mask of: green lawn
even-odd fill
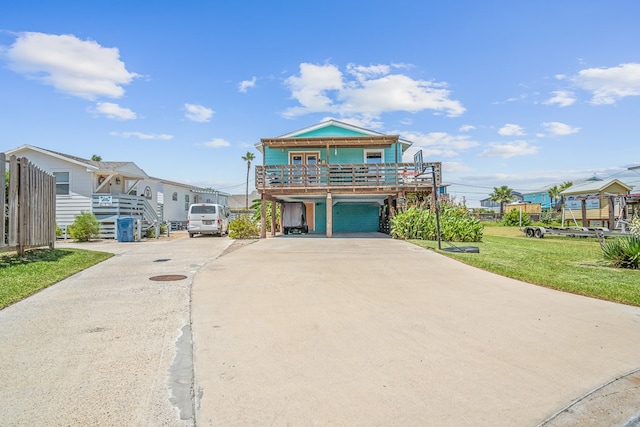
[[[12,253],[0,254],[0,309],[4,308],[33,294],[63,279],[109,258],[114,255],[109,253],[75,249],[34,249],[27,252],[25,257],[21,258]]]
[[[559,236],[546,236],[542,239],[528,238],[516,227],[485,227],[483,242],[470,244],[480,248],[480,254],[440,252],[443,254],[469,264],[498,274],[539,285],[564,291],[632,305],[640,306],[640,270],[618,269],[608,267],[604,261],[598,240],[589,238],[575,238]],[[410,240],[414,244],[433,249],[437,248],[437,243],[433,241]],[[448,243],[442,242],[442,248],[448,247]]]

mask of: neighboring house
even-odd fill
[[[167,180],[160,178],[153,177],[149,179],[157,182],[158,215],[165,222],[170,222],[173,229],[180,229],[185,227],[186,223],[189,205],[195,203],[215,203],[227,206],[230,195],[226,193],[211,189],[206,189],[190,185]]]
[[[583,226],[590,227],[606,227],[611,229],[616,228],[616,219],[625,217],[624,206],[624,201],[632,188],[626,184],[616,179],[608,181],[587,181],[572,186],[561,192],[565,200],[564,209],[564,216],[567,221],[581,222]]]
[[[480,204],[482,208],[491,209],[497,211],[501,210],[500,209],[500,203],[491,200],[491,197],[480,200]],[[524,199],[522,194],[520,192],[512,191],[511,195],[514,197],[513,202],[523,202]]]
[[[429,168],[425,174],[416,173],[414,163],[402,163],[402,155],[412,143],[393,135],[386,135],[334,120],[330,120],[275,138],[264,138],[255,146],[263,155],[263,164],[256,166],[255,174],[256,188],[262,200],[262,210],[266,212],[266,203],[303,202],[306,207],[306,215],[309,232],[324,233],[330,238],[334,232],[358,232],[387,231],[389,217],[396,208],[404,203],[408,193],[422,193],[433,197],[432,167],[435,174],[436,186],[441,187],[441,162],[425,163]],[[263,218],[261,233],[265,236],[267,218]]]
[[[524,193],[522,194],[523,198],[523,202],[535,204],[540,204],[542,210],[548,210],[555,207],[559,200],[554,200],[552,201],[549,195],[549,191],[552,187],[547,187],[539,191]]]
[[[56,179],[56,225],[64,230],[75,221],[76,216],[83,212],[90,212],[95,214],[101,224],[100,236],[104,238],[115,238],[118,217],[131,216],[140,219],[145,227],[157,226],[165,220],[186,222],[188,202],[195,203],[210,197],[216,191],[176,183],[149,176],[133,162],[118,162],[94,161],[34,146],[26,145],[6,152],[7,156],[25,157],[40,168],[54,175]]]
[[[236,194],[228,196],[228,202],[227,206],[231,213],[231,219],[234,219],[238,217],[243,214],[248,214],[252,216],[254,212],[251,208],[254,200],[260,199],[260,195],[254,189],[248,196],[249,209],[247,212],[246,206],[246,202],[247,198],[246,194]]]

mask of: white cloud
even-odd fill
[[[90,112],[101,115],[105,116],[111,119],[126,120],[132,120],[137,118],[136,113],[129,109],[121,107],[118,104],[106,102],[98,102],[94,109],[89,109]]]
[[[560,90],[552,92],[553,96],[543,103],[548,104],[556,104],[560,107],[564,107],[572,105],[576,102],[576,98],[574,93],[570,91],[564,90]]]
[[[560,122],[544,122],[542,125],[548,132],[554,135],[561,136],[577,133],[581,128],[571,126]]]
[[[209,122],[215,111],[201,105],[191,104],[186,103],[184,107],[186,111],[184,116],[189,120],[197,122]]]
[[[476,127],[472,125],[464,125],[459,128],[460,133],[461,132],[467,132],[476,129]]]
[[[360,116],[366,118],[378,118],[382,113],[400,111],[415,112],[431,110],[451,116],[459,116],[466,110],[459,101],[450,99],[450,92],[446,88],[446,84],[422,80],[415,80],[403,74],[391,74],[392,69],[398,66],[379,65],[363,66],[352,64],[347,65],[347,75],[343,74],[335,65],[329,64],[321,65],[301,63],[299,75],[289,77],[285,82],[295,100],[299,102],[300,106],[288,108],[282,115],[289,118],[311,113],[334,113],[345,117]]]
[[[221,138],[215,138],[211,140],[203,143],[202,144],[203,146],[215,148],[231,146],[229,142]]]
[[[93,100],[99,97],[121,98],[124,93],[123,86],[129,84],[138,74],[127,71],[124,64],[119,58],[119,50],[115,48],[106,48],[91,40],[82,40],[72,35],[58,35],[33,32],[25,32],[19,34],[14,44],[9,47],[4,54],[8,60],[11,69],[28,77],[54,87],[60,92],[86,99]]]
[[[238,86],[238,90],[242,93],[246,93],[247,92],[249,88],[254,88],[256,84],[256,78],[255,76],[250,80],[245,80],[241,82]]]
[[[519,156],[536,154],[539,149],[535,146],[531,146],[525,141],[516,141],[506,144],[490,143],[488,148],[483,151],[479,156],[483,157],[498,158],[509,158]]]
[[[613,104],[618,100],[628,96],[640,96],[640,63],[629,63],[607,68],[592,68],[581,70],[577,75],[572,78],[573,83],[582,89],[592,92],[592,96],[591,103],[596,105],[605,104]]]
[[[498,130],[498,133],[503,136],[520,136],[525,135],[525,133],[522,127],[518,125],[514,124],[505,124],[503,127]]]
[[[111,132],[110,135],[125,138],[129,138],[134,137],[143,140],[169,140],[173,139],[173,135],[163,134],[148,134],[140,132]]]
[[[412,163],[415,152],[421,149],[425,158],[444,157],[455,157],[462,151],[478,146],[478,142],[474,141],[467,135],[453,135],[443,132],[433,132],[428,134],[416,133],[402,133],[400,137],[414,143],[403,155],[403,161]]]
[[[475,170],[471,167],[467,166],[460,162],[442,162],[442,164],[443,172],[447,173],[464,172],[469,172],[473,170]]]

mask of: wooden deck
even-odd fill
[[[434,184],[430,170],[423,174],[417,174],[413,163],[382,163],[378,164],[329,164],[307,165],[256,165],[256,187],[259,193],[266,196],[289,195],[325,195],[329,192],[336,194],[394,194],[410,192],[431,192]],[[441,163],[435,162],[425,164],[435,169],[436,186],[441,186]]]

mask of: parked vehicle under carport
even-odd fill
[[[306,206],[301,202],[283,202],[281,211],[282,229],[285,235],[295,232],[300,233],[308,233],[308,227],[306,219]]]

